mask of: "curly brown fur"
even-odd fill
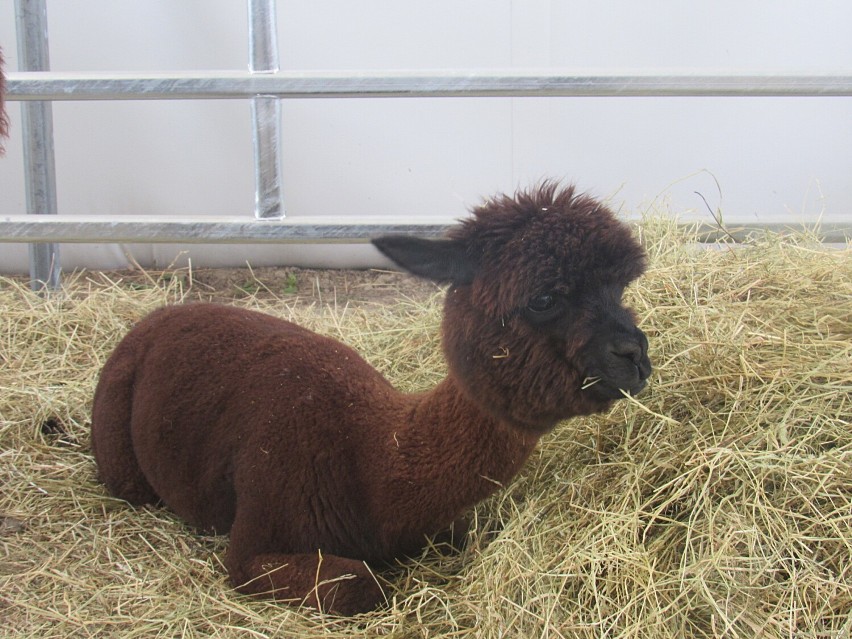
[[[441,333],[450,373],[433,391],[417,394],[399,393],[351,348],[288,322],[251,311],[205,304],[170,307],[152,313],[127,334],[104,366],[94,399],[91,436],[101,478],[112,493],[136,504],[161,501],[195,526],[231,535],[226,563],[232,582],[242,592],[273,597],[343,614],[369,610],[382,602],[383,592],[367,564],[378,567],[420,550],[428,537],[448,529],[467,509],[515,477],[542,434],[570,416],[606,410],[623,392],[639,392],[650,374],[646,340],[620,299],[625,286],[643,272],[646,256],[625,225],[599,202],[549,183],[527,192],[488,200],[442,241],[395,236],[376,239],[376,246],[410,272],[449,284]],[[582,382],[591,376],[600,381],[587,389]]]

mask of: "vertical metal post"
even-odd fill
[[[271,96],[257,96],[251,100],[255,180],[255,218],[260,219],[279,219],[284,217],[281,186],[280,143],[281,112],[279,99]],[[248,0],[250,65],[248,70],[252,73],[276,73],[279,67],[276,27],[276,13],[275,0]]]
[[[57,214],[57,206],[52,111],[52,104],[47,101],[34,101],[21,104],[27,214]],[[24,71],[49,71],[48,37],[46,0],[15,0],[15,5],[19,70]],[[60,272],[59,245],[52,243],[29,244],[31,287],[34,291],[53,290],[59,288]]]

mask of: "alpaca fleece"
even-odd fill
[[[233,585],[240,591],[349,615],[380,606],[385,594],[371,569],[420,551],[429,536],[443,533],[472,506],[515,477],[541,436],[565,418],[607,410],[624,392],[639,393],[651,373],[647,341],[621,300],[624,288],[644,271],[646,256],[628,229],[600,202],[549,182],[529,191],[488,200],[441,241],[395,236],[375,239],[376,247],[413,274],[449,284],[442,327],[443,348],[449,364],[449,375],[431,392],[400,394],[350,347],[285,321],[255,312],[207,303],[161,308],[142,320],[123,338],[103,368],[93,402],[92,441],[101,479],[113,494],[135,504],[161,502],[202,530],[231,534],[226,563]]]

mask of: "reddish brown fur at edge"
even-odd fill
[[[5,98],[6,88],[4,70],[5,65],[2,50],[0,48],[0,155],[3,155],[5,149],[2,143],[2,138],[8,137],[10,124],[6,110],[6,103]]]
[[[448,292],[443,329],[444,348],[450,365],[449,376],[433,390],[422,394],[400,394],[351,348],[293,324],[259,313],[219,305],[199,304],[162,308],[140,321],[119,344],[102,370],[93,404],[92,441],[101,479],[113,494],[136,504],[160,501],[198,528],[231,534],[226,563],[233,584],[244,593],[269,596],[343,614],[366,611],[382,603],[384,595],[368,564],[377,568],[421,549],[427,536],[445,531],[465,510],[513,479],[543,434],[560,419],[607,409],[612,400],[582,391],[583,361],[599,321],[588,286],[609,290],[640,275],[645,257],[628,230],[598,203],[547,184],[536,191],[486,203],[451,236],[464,243],[478,270],[472,281],[454,283]],[[544,330],[528,323],[517,310],[542,290],[559,290],[568,298],[581,280],[584,293],[570,329],[554,323]],[[571,333],[558,338],[557,329]]]

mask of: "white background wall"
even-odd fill
[[[637,215],[653,201],[663,199],[677,214],[708,216],[697,190],[730,221],[852,221],[852,98],[447,98],[443,99],[300,100],[283,102],[285,207],[289,216],[333,214],[443,215],[459,217],[482,196],[523,186],[549,175],[577,182],[582,189],[611,199],[627,217]],[[278,31],[282,68],[327,70],[535,68],[541,70],[596,71],[852,73],[852,3],[842,0],[702,0],[688,3],[669,0],[433,0],[424,3],[395,0],[278,0]],[[253,182],[249,104],[245,101],[169,101],[161,102],[56,102],[54,112],[59,211],[70,214],[190,214],[253,215]],[[48,2],[51,67],[57,71],[245,70],[247,66],[247,13],[243,0],[53,0]],[[64,268],[124,266],[128,249],[143,266],[167,266],[181,250],[191,249],[193,264],[302,264],[365,265],[377,259],[369,246],[346,252],[321,246],[223,247],[68,245],[61,247]],[[10,103],[13,132],[0,166],[0,213],[25,213],[18,103]],[[17,70],[13,0],[0,0],[0,39],[10,71]],[[0,244],[0,271],[26,271],[26,245]],[[721,184],[721,203],[712,176]]]

